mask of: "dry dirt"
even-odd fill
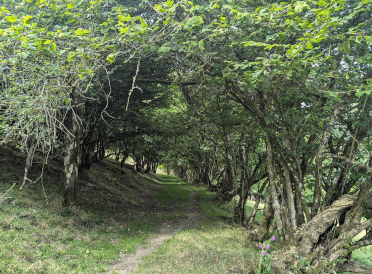
[[[204,217],[198,205],[196,198],[197,193],[193,189],[188,189],[192,192],[190,196],[185,207],[186,218],[181,219],[176,222],[169,222],[163,223],[158,226],[157,233],[155,236],[148,240],[148,243],[145,245],[137,247],[137,248],[134,254],[122,254],[118,262],[112,266],[110,271],[102,274],[110,274],[114,272],[122,274],[127,273],[131,273],[135,272],[138,268],[144,257],[150,254],[159,248],[165,241],[169,239],[178,232],[183,229],[189,229],[194,227],[198,223],[202,221]]]

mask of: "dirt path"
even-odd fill
[[[150,254],[159,248],[163,243],[165,241],[169,239],[180,230],[193,228],[196,224],[203,220],[204,217],[200,209],[196,200],[197,192],[190,188],[188,188],[191,192],[190,196],[185,207],[186,218],[181,219],[176,222],[168,222],[161,224],[158,228],[158,232],[153,238],[149,239],[148,244],[138,247],[137,248],[134,254],[121,254],[119,260],[116,264],[112,266],[110,271],[103,274],[112,274],[112,270],[113,272],[122,274],[127,273],[131,273],[135,272],[138,268],[144,257]]]

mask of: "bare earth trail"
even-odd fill
[[[185,210],[186,218],[182,218],[175,222],[166,222],[159,225],[157,234],[154,237],[150,238],[147,244],[136,248],[135,254],[121,254],[119,260],[116,264],[111,266],[111,271],[103,273],[107,274],[118,273],[122,274],[127,273],[131,273],[135,272],[138,268],[144,257],[150,254],[159,248],[165,241],[169,239],[175,234],[181,230],[193,228],[197,223],[201,222],[204,218],[203,214],[198,205],[196,198],[197,192],[190,188],[185,187],[191,191],[191,194],[185,206]]]

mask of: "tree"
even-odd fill
[[[371,9],[369,1],[356,2],[330,1],[295,1],[290,3],[268,4],[258,7],[245,2],[237,3],[220,1],[209,5],[180,4],[189,18],[182,26],[187,35],[177,35],[178,43],[172,43],[172,54],[181,54],[188,62],[188,66],[184,67],[184,81],[198,81],[200,85],[214,81],[213,88],[219,87],[234,101],[243,106],[265,136],[267,167],[269,181],[268,192],[270,203],[266,203],[265,216],[260,228],[251,232],[250,239],[260,241],[266,240],[277,229],[280,250],[273,254],[273,266],[279,273],[284,272],[282,265],[287,269],[304,257],[309,263],[306,272],[317,273],[329,267],[328,261],[332,261],[337,270],[347,266],[352,249],[359,247],[350,243],[350,239],[366,228],[368,234],[361,241],[365,246],[370,244],[370,229],[372,222],[369,218],[363,222],[361,217],[368,215],[371,185],[368,159],[356,147],[370,145],[362,141],[369,135],[369,102],[368,97],[371,92],[371,58],[369,54],[372,42],[368,32],[372,23],[368,15]],[[303,194],[304,188],[312,189],[314,198],[311,204],[307,203]],[[293,246],[293,252],[281,252],[289,246]],[[336,180],[329,183],[334,175]],[[328,191],[324,200],[323,192]]]
[[[9,1],[1,9],[1,39],[2,46],[0,50],[3,61],[1,65],[2,92],[1,99],[2,112],[0,130],[5,134],[1,142],[15,141],[28,152],[25,175],[21,188],[26,184],[28,168],[32,165],[33,154],[39,150],[45,157],[46,163],[49,154],[63,143],[65,169],[64,192],[66,206],[75,200],[76,182],[82,153],[81,140],[84,134],[83,118],[87,96],[92,95],[91,100],[97,100],[99,96],[92,91],[94,81],[103,75],[109,79],[109,66],[116,61],[126,62],[139,56],[144,49],[153,45],[154,41],[167,35],[166,26],[154,33],[148,23],[139,16],[131,17],[128,7],[112,5],[113,1],[46,1],[34,3],[30,1]],[[109,86],[109,92],[103,96],[107,106],[111,90]],[[106,108],[102,108],[101,117],[107,114]],[[155,20],[152,29],[159,29]]]

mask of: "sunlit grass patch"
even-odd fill
[[[216,193],[208,191],[204,188],[200,186],[190,185],[192,186],[189,187],[198,192],[197,199],[201,201],[200,202],[199,205],[205,215],[209,216],[220,217],[231,217],[232,215],[232,209],[230,205],[228,204],[225,205],[213,199],[216,195]]]
[[[158,177],[164,179],[170,179],[174,180],[176,179],[180,179],[180,178],[175,176],[163,174],[157,174]]]
[[[160,180],[161,178],[161,182],[159,182],[164,184],[168,183],[172,183],[170,184],[176,183],[181,184],[185,184],[185,183],[182,179],[175,176],[168,175],[162,174],[156,174],[156,175]]]
[[[174,184],[165,184],[163,190],[159,193],[155,195],[154,194],[154,199],[160,204],[164,207],[166,207],[170,205],[175,204],[182,206],[184,206],[186,203],[188,199],[190,192],[191,191],[187,189],[182,186]]]

